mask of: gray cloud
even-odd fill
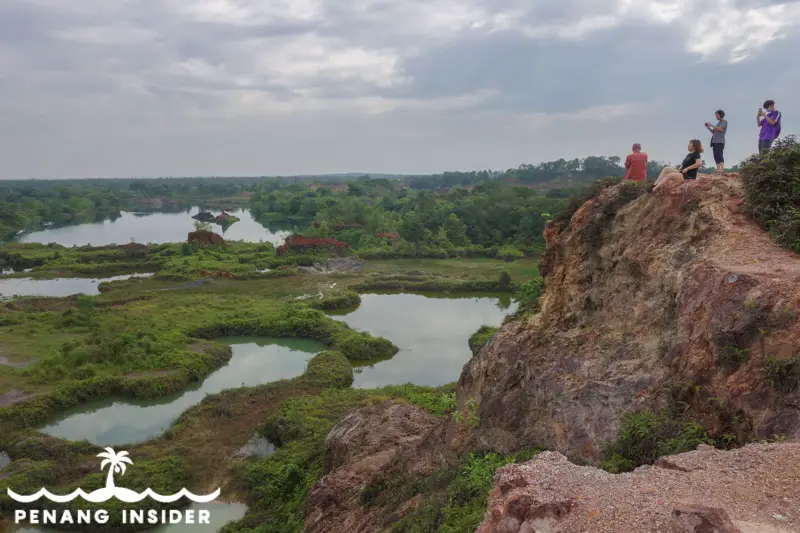
[[[21,0],[0,4],[0,177],[280,174],[352,170],[365,171],[428,172],[459,168],[499,168],[546,159],[597,154],[624,155],[633,139],[644,143],[652,157],[677,159],[687,138],[707,136],[701,126],[721,106],[730,117],[729,155],[741,159],[752,151],[755,109],[766,98],[775,98],[788,120],[799,107],[790,94],[800,79],[800,65],[789,60],[800,41],[800,4],[750,0],[712,0],[691,5],[675,0],[544,0],[536,3],[520,0],[273,0],[155,0],[146,3],[127,0]]]

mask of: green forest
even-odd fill
[[[541,230],[547,216],[563,206],[563,201],[581,187],[601,178],[623,177],[624,170],[619,157],[590,156],[582,159],[560,160],[518,166],[503,171],[487,170],[465,172],[453,171],[421,176],[375,176],[359,174],[285,177],[213,177],[126,179],[8,180],[0,182],[0,241],[8,240],[20,232],[116,218],[121,211],[180,210],[196,205],[223,207],[251,207],[256,218],[296,220],[299,228],[314,219],[321,224],[314,233],[321,236],[335,236],[358,248],[378,250],[386,249],[386,240],[375,236],[379,233],[398,233],[404,242],[417,248],[446,249],[511,245],[522,249],[541,246]],[[335,235],[333,229],[340,225],[361,226],[356,230]],[[664,163],[650,162],[649,173],[654,178]]]

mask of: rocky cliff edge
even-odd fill
[[[654,195],[624,184],[608,188],[579,208],[571,218],[553,222],[546,230],[547,250],[540,267],[546,280],[538,314],[506,323],[486,346],[464,368],[458,384],[459,407],[476,409],[477,427],[450,418],[437,420],[418,408],[401,404],[376,405],[352,413],[331,432],[326,443],[326,475],[309,493],[305,531],[368,533],[381,531],[419,505],[421,494],[388,507],[365,505],[365,489],[405,475],[425,476],[466,451],[510,452],[535,446],[551,449],[527,463],[498,469],[481,533],[659,532],[780,533],[799,531],[800,487],[800,443],[756,444],[725,452],[702,446],[696,451],[663,458],[655,465],[616,475],[568,462],[566,457],[599,460],[603,444],[616,438],[623,414],[642,409],[677,408],[717,438],[727,435],[737,444],[760,438],[791,441],[800,437],[800,256],[776,246],[742,211],[742,189],[738,176],[706,177]]]
[[[490,449],[505,452],[533,445],[592,460],[599,459],[602,444],[616,437],[622,414],[640,409],[680,405],[714,437],[729,434],[742,443],[755,437],[782,436],[790,440],[800,436],[800,399],[797,382],[800,371],[800,256],[779,247],[742,212],[742,187],[737,176],[691,181],[662,195],[644,193],[629,185],[610,186],[578,209],[570,219],[550,224],[545,233],[547,249],[540,266],[546,282],[539,313],[527,320],[507,323],[481,352],[465,366],[457,388],[461,405],[470,399],[479,407],[480,427],[456,439],[458,449]]]

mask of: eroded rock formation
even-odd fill
[[[596,461],[602,444],[616,436],[622,414],[645,407],[654,408],[681,403],[714,436],[730,433],[742,440],[755,436],[785,435],[789,439],[800,436],[800,399],[797,381],[800,371],[800,256],[774,245],[768,236],[741,213],[741,184],[738,179],[708,178],[688,183],[666,195],[642,194],[631,201],[630,189],[615,185],[581,207],[570,220],[549,226],[546,231],[547,249],[540,268],[546,279],[540,313],[526,321],[506,324],[486,347],[466,365],[460,379],[458,393],[461,406],[471,397],[479,406],[480,426],[458,443],[458,449],[490,449],[507,452],[533,444]]]
[[[200,246],[213,245],[224,245],[224,239],[219,235],[210,231],[200,230],[188,234],[188,238],[187,240],[190,244],[195,241],[199,243]]]
[[[627,474],[615,475],[567,462],[565,455],[598,461],[603,444],[616,438],[623,414],[641,409],[680,406],[713,436],[734,435],[737,441],[781,435],[789,442],[800,437],[800,256],[778,247],[742,211],[741,183],[735,175],[688,182],[659,195],[636,193],[627,185],[610,187],[578,209],[571,219],[549,225],[545,231],[547,250],[541,266],[546,283],[537,315],[504,324],[462,371],[457,392],[460,409],[477,405],[478,427],[469,427],[451,418],[432,420],[406,406],[408,412],[364,411],[336,427],[329,437],[328,473],[309,496],[306,529],[312,533],[343,531],[367,533],[383,531],[388,522],[419,505],[419,496],[386,509],[359,501],[361,490],[408,471],[425,476],[448,460],[469,451],[511,452],[537,446],[552,449],[528,463],[499,469],[481,533],[676,532],[800,532],[800,476],[800,444],[761,444],[723,453],[703,445],[698,451],[667,457]],[[419,419],[418,427],[403,423],[404,417]]]
[[[309,492],[305,525],[305,533],[374,533],[382,530],[387,518],[387,510],[378,506],[362,505],[360,498],[362,489],[383,476],[422,475],[429,474],[437,464],[431,449],[424,446],[437,426],[437,420],[422,409],[403,403],[383,403],[360,409],[350,414],[337,424],[326,439],[324,461],[326,476]],[[415,501],[400,506],[394,513],[396,518],[413,508]]]

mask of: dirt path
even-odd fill
[[[10,361],[7,357],[0,355],[0,365],[5,366],[16,368],[24,368],[35,362],[35,360],[31,361]]]
[[[7,407],[12,405],[18,403],[28,400],[36,396],[36,394],[30,393],[26,393],[23,391],[16,389],[12,389],[4,394],[0,394],[0,407]]]
[[[715,237],[703,254],[708,260],[734,275],[741,274],[768,280],[787,301],[800,301],[800,255],[779,246],[743,210],[743,185],[737,174],[725,177],[708,177],[704,180],[697,182],[696,186],[710,188],[708,195],[719,199],[713,205],[715,222],[723,226],[715,230]],[[731,282],[735,282],[735,278],[731,277]]]

